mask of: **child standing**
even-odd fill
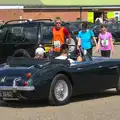
[[[98,53],[99,48],[101,51],[101,56],[104,57],[110,57],[112,54],[114,50],[114,47],[112,38],[112,34],[111,33],[107,31],[107,25],[105,24],[106,25],[101,25],[101,33],[99,33],[98,40],[98,42],[96,50]]]

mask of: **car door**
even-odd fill
[[[74,86],[73,90],[75,94],[85,93],[96,92],[94,91],[98,90],[98,88],[99,84],[98,84],[100,72],[99,74],[99,70],[100,71],[99,65],[96,61],[96,63],[93,61],[88,61],[79,63],[78,64],[73,66],[72,68],[73,70],[71,74],[72,74],[73,82]]]
[[[98,62],[92,61],[86,61],[88,62],[83,62],[78,65],[77,65],[73,67],[74,71],[72,74],[73,81],[74,87],[74,93],[78,94],[81,93],[87,93],[96,92],[107,89],[113,87],[117,84],[118,79],[117,68],[118,70],[117,66],[108,64],[105,63],[107,62],[96,61]]]
[[[97,89],[100,90],[108,89],[116,86],[118,81],[119,73],[118,74],[119,70],[118,67],[115,62],[109,61],[100,61],[99,63],[98,61],[98,66],[97,73],[98,77],[97,82],[98,84]]]
[[[116,42],[119,42],[120,40],[120,23],[115,24],[117,25],[117,29],[113,30],[114,32],[113,31],[114,35],[114,36],[116,40]]]

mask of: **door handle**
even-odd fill
[[[102,68],[104,66],[98,66],[98,68]]]
[[[84,68],[82,68],[77,68],[77,70],[80,70]]]

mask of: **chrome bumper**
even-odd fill
[[[34,86],[14,86],[16,87],[10,86],[0,86],[0,91],[14,91],[12,92],[17,91],[31,91],[35,90]]]

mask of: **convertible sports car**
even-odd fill
[[[87,53],[86,51],[81,51],[81,54],[83,58],[83,62],[75,62],[71,64],[70,64],[68,60],[60,60],[56,59],[48,60],[47,59],[41,60],[26,58],[18,58],[10,57],[7,62],[7,64],[5,64],[1,65],[0,70],[0,97],[4,100],[6,101],[11,100],[23,100],[44,99],[48,99],[51,105],[60,105],[67,104],[72,96],[75,96],[80,94],[98,92],[103,91],[110,88],[116,88],[117,92],[120,93],[120,59],[112,59],[100,57],[90,57]]]

